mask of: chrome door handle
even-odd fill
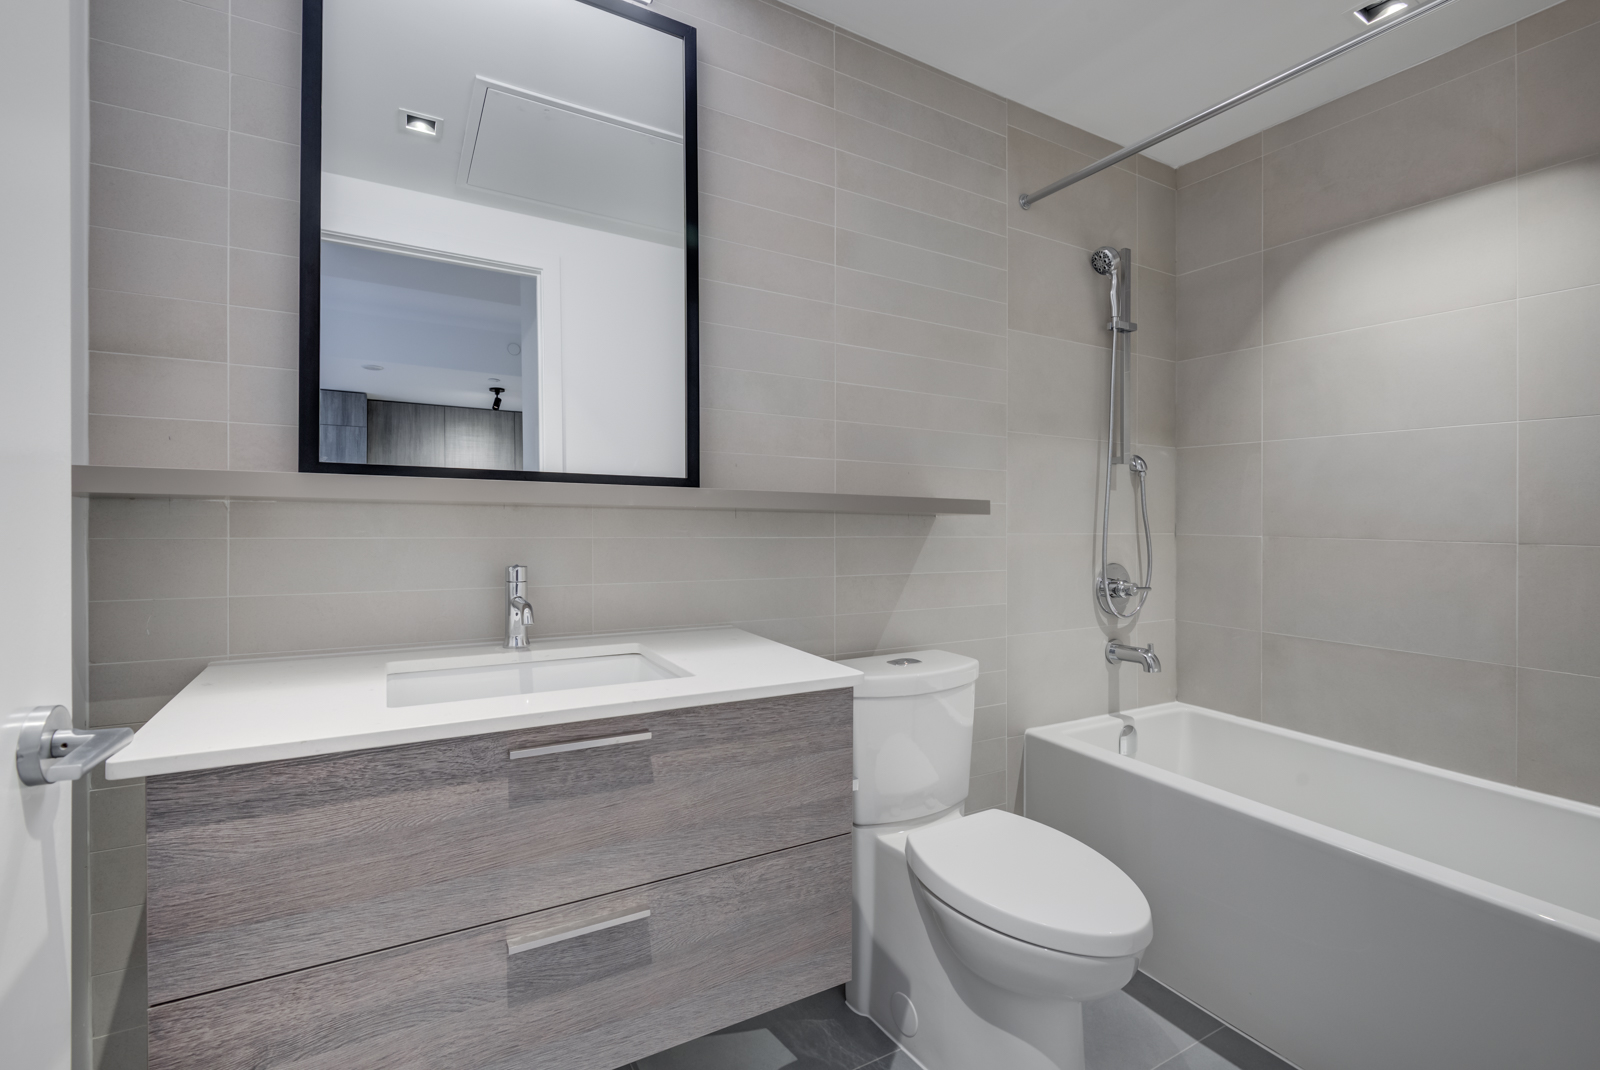
[[[653,737],[650,731],[627,734],[511,750],[508,755],[509,760],[514,760],[537,756],[589,749],[649,740]]]
[[[129,744],[134,734],[131,728],[117,728],[80,731],[72,728],[69,711],[63,705],[35,707],[26,715],[18,739],[16,766],[19,777],[26,786],[37,786],[75,780]]]

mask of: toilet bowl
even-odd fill
[[[1025,1070],[1083,1070],[1082,1002],[1117,991],[1131,979],[1152,934],[1149,904],[1132,880],[1106,858],[1066,834],[1003,810],[963,814],[970,750],[976,661],[937,650],[847,661],[865,673],[855,692],[856,822],[854,832],[854,955],[846,1002],[872,1019],[929,1070],[965,1070],[978,1066]]]

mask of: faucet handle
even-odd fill
[[[523,583],[527,582],[528,576],[528,571],[527,566],[521,565],[511,565],[507,567],[507,583]]]

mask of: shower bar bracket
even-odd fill
[[[1243,92],[1142,140],[1127,146],[1086,167],[1034,192],[1021,194],[1017,200],[1023,210],[1028,210],[1036,202],[1094,175],[1260,95],[1313,69],[1385,33],[1444,6],[1449,0],[1431,0],[1415,9],[1385,20],[1370,29]]]

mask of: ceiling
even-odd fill
[[[788,0],[791,5],[975,84],[1122,145],[1132,143],[1250,87],[1364,30],[1352,13],[1361,0],[907,0]],[[1442,8],[1402,26],[1313,71],[1149,151],[1147,155],[1172,166],[1181,165],[1551,6],[1558,0],[1455,0]]]

